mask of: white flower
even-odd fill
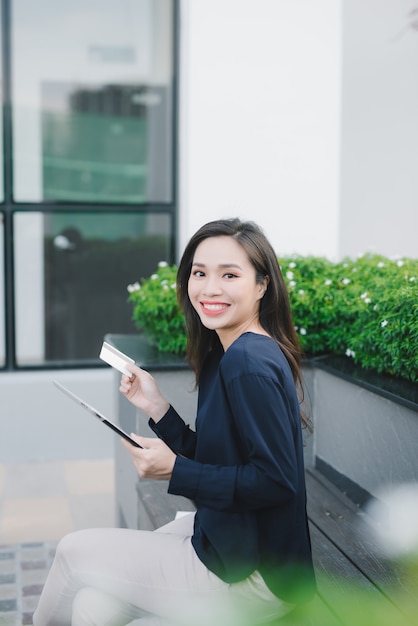
[[[416,280],[415,276],[413,276],[409,278],[410,283],[411,282],[414,282]]]
[[[161,285],[163,285],[163,286],[168,284],[168,280],[167,279],[163,279],[165,280],[161,281]]]
[[[418,555],[418,484],[413,482],[394,486],[380,491],[366,508],[372,521],[368,530],[374,534],[382,551],[389,557],[408,557]]]
[[[167,285],[168,284],[165,284],[161,287],[163,287],[163,290],[168,290],[169,289]]]
[[[328,286],[332,284],[332,280],[328,279],[326,280],[325,281],[325,285]]]
[[[345,353],[347,357],[351,357],[354,358],[355,356],[355,352],[348,348],[347,348],[345,352]]]
[[[300,327],[300,333],[301,335],[305,335],[307,334],[307,330],[306,329],[302,327],[301,329]]]
[[[387,320],[383,320],[381,323],[381,327],[383,328],[387,326],[388,325],[388,321]]]
[[[150,280],[156,280],[158,279],[158,275],[156,274],[152,274],[150,278],[152,279]]]
[[[176,289],[177,287],[176,283],[173,283],[170,285],[171,289]]]
[[[348,266],[348,263],[344,263],[343,266],[345,268],[349,267]]]
[[[366,292],[365,292],[360,296],[361,300],[362,298],[366,304],[370,304],[371,303],[371,299],[368,297],[368,293]]]
[[[296,267],[296,263],[294,262],[290,262],[289,264],[289,268],[293,268],[292,269]]]
[[[294,273],[290,271],[289,270],[286,274],[286,277],[289,279],[293,279],[294,277]]]
[[[297,283],[293,280],[292,279],[289,283],[289,286],[294,287],[296,284]]]
[[[351,280],[350,282],[350,279],[346,278],[345,277],[342,281],[343,284],[346,285],[350,284]]]
[[[400,267],[401,267],[405,264],[404,263],[402,260],[398,260],[397,262],[397,266]]]
[[[169,264],[165,261],[161,261],[158,263],[158,267],[162,268],[163,267],[167,267],[168,265]]]
[[[300,289],[298,292],[299,295],[303,295],[305,293],[303,289]]]
[[[384,267],[385,266],[384,262],[380,261],[379,263],[378,261],[377,267],[380,268]]]
[[[134,282],[136,283],[130,284],[127,287],[128,292],[131,293],[137,291],[139,291],[141,288],[140,284],[138,282]]]

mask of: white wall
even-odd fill
[[[38,461],[66,459],[112,458],[115,440],[118,436],[54,387],[51,380],[56,379],[112,420],[117,422],[116,389],[114,371],[110,367],[101,369],[24,372],[15,373],[3,372],[0,377],[0,458],[2,463]]]
[[[259,222],[267,232],[278,254],[295,253],[324,255],[334,259],[374,250],[386,255],[417,256],[418,206],[418,154],[418,31],[412,27],[412,0],[316,0],[181,0],[180,173],[180,252],[192,233],[207,220],[236,215]]]
[[[388,256],[399,255],[418,257],[418,205],[418,31],[412,28],[411,9],[418,4],[412,0],[370,0],[365,2],[344,1],[343,26],[341,195],[341,223],[339,248],[342,255],[354,256],[365,251],[377,251]]]
[[[236,215],[257,221],[267,232],[278,253],[312,253],[336,256],[338,239],[340,71],[340,2],[334,0],[181,0],[180,178],[180,251],[194,231],[207,220]]]

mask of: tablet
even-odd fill
[[[61,391],[70,398],[86,410],[91,414],[99,419],[100,421],[134,446],[139,448],[143,447],[133,439],[125,432],[118,426],[111,421],[93,407],[85,402],[75,394],[69,390],[63,385],[57,381],[53,379],[53,384]]]

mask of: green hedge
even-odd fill
[[[307,355],[314,356],[322,354],[345,355],[364,368],[392,375],[414,382],[418,380],[418,260],[403,258],[394,260],[378,255],[367,254],[355,260],[345,259],[340,262],[333,262],[325,258],[310,256],[292,256],[278,258],[289,292],[295,326],[299,335],[302,347]],[[176,302],[175,284],[177,267],[160,264],[155,274],[130,289],[129,299],[133,306],[133,319],[137,326],[144,329],[156,343],[160,350],[183,354],[186,344],[184,320]]]
[[[177,267],[168,265],[164,262],[160,262],[155,273],[148,278],[142,280],[141,284],[137,283],[128,286],[129,296],[129,301],[133,303],[133,313],[132,318],[136,326],[148,334],[162,352],[171,352],[177,354],[185,354],[186,348],[186,329],[183,315],[178,306],[176,295],[176,283]]]

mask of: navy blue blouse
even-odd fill
[[[226,351],[214,350],[206,360],[200,379],[195,433],[188,427],[172,407],[157,424],[150,420],[151,427],[178,455],[169,485],[169,493],[185,496],[194,501],[197,510],[192,542],[198,556],[207,567],[224,581],[231,583],[244,579],[256,570],[260,572],[269,588],[278,598],[291,602],[303,601],[312,595],[315,587],[307,519],[302,436],[299,403],[290,367],[278,344],[269,337],[248,332],[240,336]]]

